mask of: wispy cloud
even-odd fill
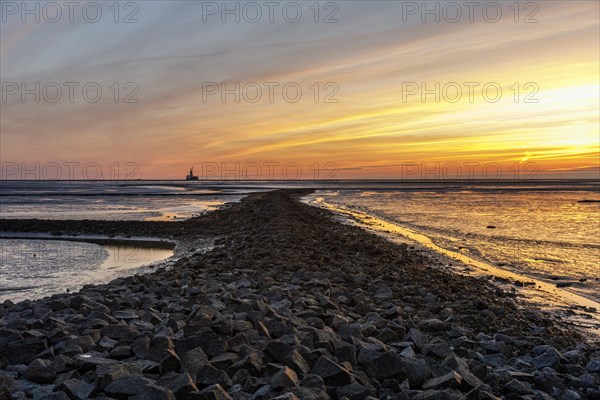
[[[402,2],[339,2],[338,23],[315,23],[309,17],[294,25],[280,19],[272,23],[221,23],[218,18],[203,23],[201,2],[139,2],[138,24],[116,24],[108,17],[94,25],[80,20],[75,23],[22,23],[17,18],[1,24],[0,70],[2,82],[26,83],[30,87],[36,82],[96,82],[103,87],[103,100],[92,104],[78,96],[74,102],[22,102],[17,94],[1,104],[2,147],[0,153],[3,160],[64,160],[75,159],[136,161],[145,166],[143,177],[180,177],[180,167],[192,165],[199,160],[288,160],[306,162],[336,161],[350,176],[361,177],[361,170],[379,171],[385,178],[406,160],[536,161],[548,170],[581,169],[581,165],[596,165],[598,157],[599,16],[597,2],[541,2],[536,24],[515,23],[510,15],[499,22],[421,23],[417,18],[402,23]],[[434,95],[403,98],[406,82],[425,83],[428,89],[453,82],[463,86],[465,82],[496,83],[503,89],[499,102],[487,102],[480,86],[471,102],[466,91],[460,101],[434,100]],[[229,95],[223,103],[220,92],[205,101],[206,81],[233,87],[253,82],[263,87],[263,98],[255,103]],[[118,83],[120,101],[127,92],[122,87],[129,82],[137,84],[136,104],[114,103],[111,85]],[[291,102],[284,99],[280,88],[291,81],[303,89],[301,101]],[[269,101],[264,83],[279,82],[273,102]],[[333,92],[324,85],[334,83],[337,102],[323,102],[325,96]],[[528,95],[539,102],[525,102]]]

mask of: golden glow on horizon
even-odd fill
[[[381,28],[371,22],[360,34],[349,29],[348,25],[330,26],[324,32],[311,31],[265,44],[236,46],[238,40],[259,26],[241,26],[242,33],[232,37],[230,54],[192,58],[197,64],[186,64],[178,58],[170,70],[166,60],[131,63],[139,77],[154,77],[147,82],[140,81],[141,93],[146,96],[138,105],[81,105],[73,111],[73,107],[4,104],[2,159],[92,160],[109,166],[115,159],[139,162],[143,177],[178,178],[189,166],[205,162],[297,162],[307,166],[316,163],[336,162],[346,172],[338,178],[395,177],[399,163],[454,162],[538,163],[541,171],[587,171],[600,177],[600,83],[598,2],[579,2],[570,6],[554,1],[540,10],[540,23],[527,26],[506,22],[495,24],[480,23],[449,26],[399,26],[380,16]],[[202,101],[202,79],[224,82],[298,82],[305,92],[300,102],[221,102],[218,95],[207,102]],[[8,60],[28,36],[42,33],[43,26],[24,26],[3,40],[2,58]],[[452,87],[438,101],[429,93],[424,102],[420,92],[407,96],[405,85],[412,82],[430,89],[456,81],[463,91],[457,102]],[[337,103],[313,102],[310,87],[315,82],[322,84],[333,81],[339,88]],[[497,102],[486,99],[481,86],[490,83],[500,85],[502,93]],[[193,41],[187,49],[181,40],[181,54],[200,54]],[[203,75],[204,69],[228,70],[221,76]],[[470,99],[466,81],[479,83]],[[115,70],[129,66],[128,61],[117,60]],[[235,66],[238,61],[248,59],[247,65]],[[57,148],[51,156],[45,149]],[[90,67],[94,76],[101,70]]]

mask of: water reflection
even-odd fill
[[[14,302],[29,299],[36,299],[68,290],[77,290],[87,284],[94,284],[107,282],[117,277],[132,274],[143,266],[169,258],[173,255],[173,245],[164,242],[119,241],[100,239],[86,241],[33,239],[21,238],[3,238],[0,242],[0,302],[9,299]]]

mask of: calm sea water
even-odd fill
[[[40,181],[2,182],[0,186],[0,218],[75,219],[116,220],[173,220],[189,218],[215,209],[227,202],[238,201],[243,197],[244,191],[233,189],[206,188],[196,185],[187,185],[183,183],[163,182],[159,181],[151,182],[98,182],[64,181],[60,182]]]

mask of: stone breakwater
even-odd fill
[[[178,241],[181,257],[170,270],[162,268],[151,274],[118,279],[104,285],[89,286],[76,293],[58,294],[38,301],[0,304],[0,398],[79,399],[409,399],[600,399],[600,353],[598,346],[518,301],[514,295],[477,278],[461,276],[432,267],[429,254],[391,243],[357,228],[337,223],[329,212],[299,203],[296,198],[303,192],[280,191],[251,195],[238,204],[185,222],[134,224],[95,221],[63,222],[28,221],[20,225],[12,221],[0,221],[1,231],[35,231],[61,233],[132,234],[165,237]],[[216,237],[214,249],[204,254],[194,251],[194,242]]]

